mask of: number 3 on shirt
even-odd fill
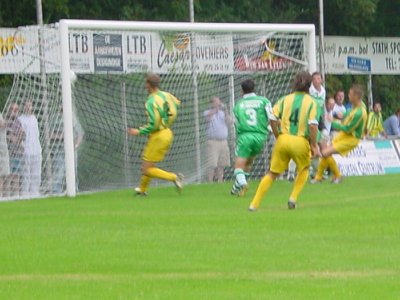
[[[246,109],[246,111],[245,112],[248,117],[248,120],[246,121],[249,126],[256,126],[257,124],[257,112],[253,109]]]

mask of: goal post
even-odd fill
[[[244,34],[249,33],[280,33],[284,34],[297,33],[304,34],[305,40],[303,59],[305,68],[311,71],[316,71],[316,65],[315,30],[314,25],[302,24],[243,24],[213,23],[184,23],[148,22],[114,21],[71,20],[70,20],[60,20],[61,54],[61,65],[62,93],[65,123],[66,175],[67,191],[67,195],[75,196],[75,172],[74,172],[72,114],[72,98],[70,76],[70,66],[69,43],[68,34],[70,30],[77,30],[112,31],[116,32],[127,31],[150,32],[164,32],[181,33],[183,32],[196,33]],[[196,162],[197,168],[201,166],[199,153],[196,154]],[[232,75],[229,80],[228,85],[233,89]],[[193,110],[196,112],[200,111],[197,105]],[[198,150],[200,141],[196,139],[197,148]],[[198,177],[201,173],[198,169],[196,171]],[[275,55],[280,53],[270,52]],[[232,99],[236,96],[231,94]],[[196,118],[201,117],[197,114]],[[197,178],[199,182],[202,179]],[[197,89],[193,92],[197,93]]]
[[[150,72],[159,74],[161,78],[161,89],[170,92],[182,101],[177,120],[173,125],[174,141],[166,158],[159,166],[165,169],[183,173],[188,183],[206,182],[210,159],[207,150],[209,124],[203,114],[210,106],[210,100],[215,96],[219,97],[225,105],[225,114],[231,116],[236,101],[241,98],[241,81],[252,77],[256,84],[256,93],[274,102],[291,91],[291,82],[294,74],[301,70],[316,71],[315,25],[299,24],[253,24],[149,22],[81,20],[62,20],[58,23],[42,26],[30,26],[0,31],[8,35],[6,48],[2,50],[0,74],[13,74],[14,80],[3,113],[6,119],[13,104],[18,104],[21,112],[27,100],[34,100],[34,114],[37,119],[42,152],[40,195],[62,195],[75,196],[77,192],[86,192],[127,188],[139,184],[141,157],[146,138],[127,136],[126,127],[135,127],[145,124],[147,120],[144,106],[147,96],[144,83],[145,75]],[[274,141],[272,137],[254,163],[251,177],[260,178],[268,169],[270,148]],[[231,166],[225,168],[225,179],[232,179],[235,144],[234,124],[228,123],[228,141]],[[23,172],[9,178],[18,178],[12,191],[4,194],[11,198],[29,198],[37,195],[22,193],[21,186],[25,176]],[[166,184],[155,180],[152,185]]]
[[[75,184],[76,180],[75,167],[75,154],[73,138],[73,117],[72,106],[71,73],[72,71],[70,66],[69,53],[69,44],[68,33],[69,27],[63,19],[60,23],[60,43],[61,65],[61,71],[62,101],[64,125],[64,138],[65,160],[66,191],[67,195],[72,197],[76,195],[76,188]]]

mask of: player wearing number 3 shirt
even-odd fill
[[[261,203],[263,197],[272,185],[273,181],[282,173],[287,169],[290,159],[293,159],[297,166],[297,174],[292,192],[289,199],[288,206],[289,209],[295,209],[297,198],[304,186],[308,177],[310,162],[310,149],[314,156],[320,156],[317,140],[318,125],[317,116],[317,107],[314,99],[308,93],[311,82],[311,75],[307,72],[303,71],[295,75],[293,86],[294,93],[288,95],[277,101],[273,108],[273,113],[270,117],[270,123],[274,134],[277,139],[272,154],[270,166],[270,171],[264,177],[260,183],[256,193],[249,207],[249,211],[256,211]]]
[[[234,176],[235,180],[231,190],[231,195],[243,196],[247,189],[247,180],[246,178],[249,174],[254,159],[258,154],[262,152],[268,136],[268,127],[269,123],[268,114],[272,114],[272,109],[269,99],[254,94],[255,84],[253,80],[247,79],[241,83],[243,98],[238,100],[234,108],[235,124],[236,134],[235,165]]]

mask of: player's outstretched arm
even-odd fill
[[[310,134],[310,144],[313,157],[321,157],[320,149],[319,148],[317,143],[318,125],[316,124],[309,124]]]
[[[137,136],[141,133],[140,132],[138,129],[134,128],[129,128],[128,126],[127,131],[129,135]]]
[[[278,139],[279,133],[279,121],[277,120],[272,120],[271,118],[270,122],[271,128],[273,133],[276,139],[277,137]]]

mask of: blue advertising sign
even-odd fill
[[[347,59],[347,66],[349,70],[352,70],[364,72],[371,72],[371,61],[372,60],[363,58],[348,56]]]

